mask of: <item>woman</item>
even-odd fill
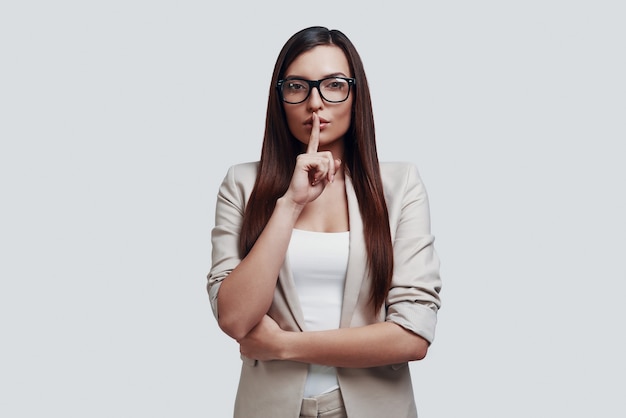
[[[407,163],[378,163],[371,102],[363,64],[354,46],[342,32],[312,26],[293,35],[281,50],[274,69],[269,96],[265,133],[260,162],[231,166],[219,190],[216,209],[216,224],[212,233],[213,263],[207,281],[212,308],[221,329],[239,343],[243,364],[235,406],[235,418],[321,417],[417,417],[408,362],[423,359],[434,336],[440,289],[439,264],[430,232],[428,198],[415,167]]]

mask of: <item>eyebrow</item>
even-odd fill
[[[325,75],[319,79],[322,79],[334,77],[344,77],[348,78],[349,77],[345,74],[341,72],[337,72]],[[296,75],[290,75],[285,77],[285,79],[295,79],[308,80],[307,78],[302,76]]]

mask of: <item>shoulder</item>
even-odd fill
[[[396,204],[401,205],[405,204],[407,200],[427,198],[425,188],[416,165],[409,162],[382,162],[380,166],[381,175],[384,193],[389,206]]]
[[[244,162],[246,163],[241,163],[230,166],[227,172],[223,183],[245,188],[252,186],[256,179],[259,163],[257,162]]]
[[[228,168],[227,176],[233,177],[235,179],[239,179],[244,180],[250,178],[255,179],[258,171],[259,162],[246,162],[233,165]]]
[[[415,164],[408,162],[380,162],[380,169],[382,180],[385,187],[389,182],[397,187],[399,182],[404,182],[402,181],[410,182],[419,181],[419,172]]]
[[[250,194],[254,186],[258,169],[258,162],[247,162],[230,166],[223,180],[219,189],[219,196],[220,196],[229,201],[246,201]]]

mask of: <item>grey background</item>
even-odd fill
[[[624,305],[626,214],[624,150],[626,73],[624,7],[620,1],[456,1],[405,3],[322,2],[231,2],[110,0],[86,2],[7,1],[0,6],[0,415],[4,417],[230,417],[239,371],[238,346],[219,331],[211,314],[204,286],[210,263],[210,234],[217,188],[230,164],[258,159],[271,71],[280,47],[294,31],[317,24],[343,30],[358,47],[365,64],[373,96],[381,160],[409,160],[418,165],[431,197],[432,225],[442,263],[444,287],[437,338],[426,360],[411,365],[420,417],[624,417]]]

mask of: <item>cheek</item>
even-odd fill
[[[305,130],[301,122],[303,116],[299,116],[297,111],[296,113],[293,109],[287,110],[286,108],[285,113],[287,125],[291,134],[295,136],[298,140],[302,141],[308,137],[304,131]]]
[[[337,119],[341,122],[340,123],[342,130],[347,130],[349,127],[351,123],[351,106],[346,106],[345,108],[339,111],[337,115]]]
[[[285,109],[285,116],[287,124],[290,130],[292,130],[295,125],[295,119],[294,112],[289,110],[286,107]]]

